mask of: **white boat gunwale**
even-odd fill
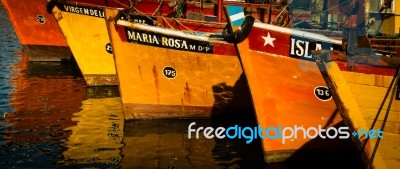
[[[283,27],[274,25],[257,22],[255,22],[253,26],[254,27],[260,28],[264,30],[268,30],[286,34],[293,35],[304,38],[307,38],[312,40],[319,41],[326,43],[337,44],[335,45],[340,45],[343,43],[339,40],[336,40],[323,35],[318,34],[304,31],[298,30],[296,29]]]

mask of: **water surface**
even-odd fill
[[[121,101],[117,87],[87,87],[83,78],[75,62],[28,62],[27,58],[9,21],[2,5],[0,5],[0,150],[0,168],[296,168],[300,167],[297,162],[290,161],[285,163],[265,166],[260,140],[255,140],[250,144],[246,144],[244,140],[214,139],[206,139],[202,136],[198,139],[188,139],[187,132],[187,126],[194,121],[200,126],[225,127],[237,124],[243,126],[256,126],[254,112],[248,112],[248,119],[239,118],[221,117],[217,119],[197,120],[148,120],[124,122]],[[321,157],[327,165],[321,168],[342,166],[350,161],[357,163],[351,158],[354,153],[353,149]],[[301,163],[303,168],[314,164],[309,161]],[[334,157],[344,157],[348,161],[343,161]]]

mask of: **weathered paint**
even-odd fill
[[[324,101],[319,100],[314,94],[314,88],[321,86],[327,86],[315,62],[309,61],[301,57],[290,57],[290,39],[293,34],[308,36],[306,32],[292,31],[289,29],[257,23],[253,27],[248,37],[242,42],[237,45],[241,62],[249,84],[258,123],[258,124],[264,128],[281,125],[284,127],[303,126],[304,128],[321,126],[327,128],[338,124],[342,119],[336,113],[336,106],[332,100]],[[287,140],[285,144],[279,139],[264,138],[262,141],[265,159],[269,163],[283,161],[289,158],[299,150],[312,152],[316,149],[322,150],[326,150],[338,148],[343,145],[318,143],[305,146],[313,139],[300,137],[296,139]],[[312,37],[318,37],[314,40],[330,39],[326,37],[314,34],[308,34]],[[302,38],[306,41],[311,41],[311,38]]]
[[[54,17],[57,19],[58,23],[68,42],[73,53],[73,55],[86,81],[89,86],[108,85],[117,85],[116,74],[113,57],[112,53],[107,51],[107,46],[110,42],[107,30],[105,19],[100,17],[84,15],[71,12],[61,11],[56,5],[53,9]],[[80,5],[81,7],[85,7],[84,5]],[[96,10],[100,11],[103,9],[98,9]]]
[[[68,46],[68,45],[56,21],[52,15],[46,12],[46,0],[34,0],[36,1],[28,0],[1,0],[7,12],[22,45],[35,45],[58,46]],[[39,15],[44,16],[45,20],[44,24],[39,23],[36,17]]]
[[[247,40],[238,45],[244,69],[249,83],[256,112],[258,123],[265,128],[272,126],[276,126],[280,124],[284,126],[293,126],[295,125],[307,127],[314,127],[320,125],[327,127],[333,126],[342,119],[338,116],[334,116],[336,106],[332,100],[325,102],[318,100],[313,93],[314,88],[318,86],[326,86],[314,62],[312,62],[276,55],[245,49],[248,48]],[[263,145],[266,161],[271,162],[280,161],[284,160],[312,139],[306,139],[300,138],[283,144],[280,139],[263,139]],[[318,148],[332,148],[334,145],[325,145]],[[333,118],[333,122],[328,122],[328,118]],[[274,154],[281,154],[279,157]]]
[[[3,0],[1,1],[4,6],[21,44],[30,55],[29,58],[30,61],[53,61],[70,60],[72,56],[71,51],[69,50],[67,42],[56,21],[52,15],[46,12],[46,0]],[[44,20],[40,23],[38,20],[38,16]],[[54,52],[46,52],[49,50]]]
[[[27,56],[29,61],[73,61],[74,59],[72,55],[71,49],[67,46],[56,46],[36,45],[22,45],[22,50]]]
[[[108,23],[108,27],[114,51],[114,55],[121,94],[125,115],[125,119],[162,118],[188,118],[211,117],[212,113],[219,108],[226,108],[230,103],[233,96],[237,94],[240,95],[248,91],[246,88],[238,89],[236,94],[234,89],[239,82],[237,82],[242,73],[240,65],[236,55],[232,55],[233,52],[226,52],[229,54],[218,54],[224,50],[214,50],[213,53],[202,53],[159,47],[136,43],[128,42],[127,41],[123,26],[115,26],[114,17],[118,11],[113,9],[106,9],[106,19]],[[163,75],[163,68],[167,66],[176,69],[176,77],[172,79],[168,78]],[[223,47],[222,49],[233,49],[232,45],[226,43],[221,41],[216,41],[213,43]],[[242,101],[238,101],[236,107],[251,107],[251,105],[245,105],[250,98],[244,97]],[[166,30],[159,33],[171,32]]]

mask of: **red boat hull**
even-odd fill
[[[28,52],[30,61],[53,61],[70,60],[72,55],[64,36],[61,31],[54,17],[46,12],[46,0],[2,0],[2,2],[19,39],[24,48],[24,51]]]

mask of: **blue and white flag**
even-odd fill
[[[230,22],[231,20],[232,27],[241,26],[241,25],[244,21],[245,16],[244,14],[244,10],[242,6],[236,6],[228,5],[227,8],[227,12],[229,16]]]

